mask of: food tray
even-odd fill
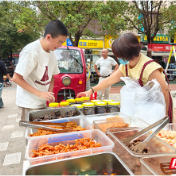
[[[68,133],[62,134],[57,134],[42,136],[31,138],[28,142],[26,153],[27,158],[29,161],[31,166],[32,165],[42,163],[54,160],[61,160],[67,158],[84,155],[88,155],[93,153],[110,152],[111,152],[113,147],[114,147],[114,143],[102,132],[99,130],[85,130],[87,131],[75,132]],[[65,145],[69,143],[69,145],[74,144],[75,144],[75,139],[80,139],[83,138],[93,138],[95,142],[100,143],[102,147],[88,149],[71,152],[54,154],[52,155],[38,157],[32,158],[33,153],[32,151],[33,149],[36,150],[43,144],[48,144],[54,146],[60,144],[61,144]]]
[[[114,112],[112,113],[99,114],[87,115],[85,117],[92,125],[93,123],[93,121],[98,120],[103,120],[107,118],[114,117],[118,115],[119,116],[122,118],[128,117],[127,116],[119,112]]]
[[[78,157],[69,159],[65,159],[62,161],[56,161],[29,167],[25,172],[25,175],[78,175],[78,173],[82,172],[86,172],[92,170],[97,171],[98,175],[102,175],[105,173],[109,173],[109,176],[110,174],[115,172],[119,175],[134,175],[131,171],[117,155],[113,153],[109,152],[105,153],[93,154],[91,155]]]
[[[121,118],[110,121],[106,121],[106,119],[102,120],[95,120],[93,123],[94,129],[98,129],[106,133],[108,128],[114,128],[121,127],[125,127],[124,125],[128,124],[129,126],[127,127],[144,127],[144,128],[150,125],[145,122],[137,118],[133,118],[125,117],[122,116]]]
[[[141,163],[142,173],[142,175],[164,175],[164,174],[161,169],[160,167],[160,163],[164,163],[168,162],[170,163],[172,158],[176,158],[176,154],[166,154],[164,155],[154,155],[150,157],[144,157],[140,159]],[[170,174],[172,174],[171,172]]]
[[[54,112],[60,111],[62,116],[64,114],[66,114],[64,113],[71,111],[69,110],[73,111],[77,111],[75,112],[79,115],[73,117],[83,116],[83,114],[78,108],[74,106],[70,106],[70,107],[57,108],[53,109],[45,109],[33,111],[31,111],[28,113],[28,117],[29,121],[32,121],[35,117],[40,116],[42,116],[53,113]]]
[[[117,154],[132,171],[135,175],[142,175],[141,168],[140,158],[146,156],[144,157],[149,157],[158,154],[165,154],[170,153],[174,154],[175,152],[172,147],[171,147],[160,140],[157,139],[159,138],[154,138],[150,141],[146,147],[149,148],[150,152],[149,154],[142,154],[134,152],[133,152],[124,144],[119,140],[133,135],[140,131],[143,128],[131,127],[131,129],[127,128],[122,128],[122,130],[119,129],[121,128],[112,128],[107,130],[107,134],[110,139],[115,143],[115,147],[113,150],[113,152]],[[142,141],[146,139],[149,134],[149,133],[142,135],[139,139]]]
[[[47,122],[56,123],[62,123],[66,122],[73,121],[77,123],[77,126],[81,126],[82,128],[86,128],[86,130],[90,130],[93,129],[92,125],[90,124],[84,116],[80,117],[76,117],[66,118],[51,120],[50,120]],[[34,138],[35,136],[34,137],[30,137],[30,134],[32,134],[38,131],[36,130],[38,129],[30,128],[28,127],[27,129],[26,127],[25,138],[29,140],[30,138]]]
[[[163,129],[164,130],[176,131],[176,124],[172,123],[168,123]]]
[[[163,129],[163,130],[167,131],[165,130],[176,131],[176,124],[172,123],[168,123]],[[165,144],[170,146],[168,143],[162,140]],[[176,147],[175,149],[172,145],[171,147],[175,150],[176,153]],[[161,140],[160,137],[159,140]]]

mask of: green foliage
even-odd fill
[[[164,32],[168,32],[169,35],[173,35],[175,33],[175,29],[172,24],[171,26],[171,21],[176,21],[176,15],[175,11],[176,7],[173,2],[169,7],[164,4],[168,2],[160,1],[150,1],[144,0],[146,1],[140,1],[138,4],[135,0],[130,4],[125,3],[124,9],[126,9],[126,12],[122,14],[122,16],[127,24],[129,30],[130,29],[136,29],[141,33],[147,35],[148,43],[153,43],[153,40],[159,30],[162,30],[169,29]],[[142,26],[144,30],[142,32]]]
[[[72,42],[74,46],[77,46],[79,40],[82,35],[87,35],[94,36],[94,34],[89,30],[87,28],[91,20],[96,19],[98,12],[97,14],[97,9],[100,3],[101,5],[102,3],[103,2],[83,1],[47,1],[43,2],[41,1],[40,1],[32,3],[34,4],[39,8],[41,12],[40,16],[46,20],[50,20],[59,19],[65,24],[69,32],[69,37]]]
[[[105,5],[104,3],[99,5],[99,6],[98,10],[97,8],[98,14],[99,26],[100,24],[101,28],[103,34],[106,33],[110,35],[115,36],[122,31],[127,29],[126,27],[126,23],[124,19],[123,17],[122,19],[122,14],[125,13],[125,7],[128,3],[124,1],[107,1],[107,2]]]
[[[19,13],[18,12],[22,10],[23,6],[20,4],[12,2],[10,2],[4,1],[0,3],[0,26],[1,24],[0,33],[0,37],[1,35],[0,42],[0,52],[1,56],[6,57],[7,57],[19,49],[23,48],[27,43],[31,42],[37,38],[39,37],[39,33],[36,33],[33,31],[32,30],[28,32],[27,28],[25,26],[19,30],[17,28],[15,24],[16,24],[16,21],[18,21],[18,17]]]

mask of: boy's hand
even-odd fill
[[[41,92],[41,93],[39,97],[48,101],[51,102],[55,101],[54,93],[52,92]]]

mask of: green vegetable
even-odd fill
[[[97,172],[98,171],[92,170],[88,171],[78,173],[78,175],[98,175]]]

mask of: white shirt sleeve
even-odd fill
[[[54,64],[53,75],[56,75],[60,73],[60,71],[58,67],[58,64],[56,56],[55,56],[54,60]]]
[[[15,72],[19,74],[25,78],[31,73],[36,66],[37,64],[37,58],[33,56],[33,54],[31,53],[21,52],[19,57],[19,61],[16,67]]]
[[[95,65],[99,66],[100,64],[100,59],[98,59],[95,64]]]

